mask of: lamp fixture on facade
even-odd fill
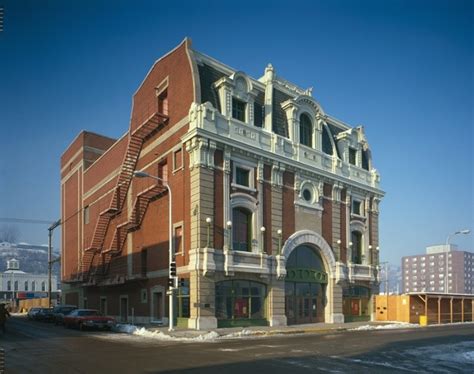
[[[278,255],[281,255],[282,239],[282,230],[280,229],[277,230],[278,240]]]
[[[207,248],[211,247],[210,246],[210,229],[212,221],[212,219],[211,217],[207,217],[206,219],[207,227]]]

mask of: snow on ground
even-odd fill
[[[351,329],[348,330],[351,331],[359,331],[376,330],[395,329],[416,328],[420,327],[420,325],[416,324],[407,323],[401,322],[395,322],[386,324],[378,325],[364,325]]]
[[[143,327],[138,327],[134,325],[126,324],[119,324],[112,330],[115,332],[126,333],[138,337],[163,341],[170,341],[193,342],[215,341],[219,339],[235,339],[243,336],[260,335],[264,332],[255,331],[244,329],[241,331],[225,335],[220,335],[216,332],[212,331],[193,336],[184,332],[188,336],[172,336],[160,331],[149,330]]]

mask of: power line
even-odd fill
[[[0,218],[0,222],[6,222],[23,223],[42,224],[48,224],[50,225],[54,223],[54,221],[52,220],[42,220],[34,219],[16,218]]]

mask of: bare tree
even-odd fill
[[[3,242],[16,243],[19,237],[19,230],[17,226],[9,224],[4,224],[0,226],[0,242]]]

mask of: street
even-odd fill
[[[256,338],[222,339],[206,342],[165,341],[148,339],[138,336],[106,332],[84,332],[67,329],[49,324],[30,321],[23,317],[15,316],[8,321],[6,334],[0,335],[0,346],[5,349],[6,367],[8,373],[165,373],[181,372],[194,373],[233,373],[241,372],[284,373],[344,372],[367,373],[411,372],[432,373],[472,373],[474,365],[474,328],[472,324],[401,330],[352,331],[329,333],[275,336]]]

